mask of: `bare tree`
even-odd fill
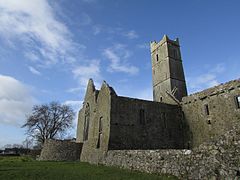
[[[57,102],[52,102],[49,104],[39,105],[35,105],[32,110],[32,112],[27,118],[27,119],[26,123],[21,127],[26,128],[27,128],[27,134],[35,139],[38,143],[43,144],[46,139],[53,139],[62,135],[70,128],[72,127],[72,125],[74,117],[74,113],[73,109],[69,106],[67,105],[63,105]]]
[[[12,144],[7,144],[3,146],[4,150],[6,148],[12,148]]]
[[[33,147],[33,145],[34,139],[30,137],[26,137],[26,138],[22,143],[23,147],[27,149],[32,149]]]

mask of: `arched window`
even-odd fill
[[[102,126],[103,117],[100,117],[99,122],[99,128],[98,135],[97,148],[101,148],[100,147],[102,136],[102,132],[103,124]]]
[[[85,107],[85,112],[84,125],[83,140],[84,141],[88,140],[88,134],[89,128],[90,114],[90,107],[88,103],[87,103]]]

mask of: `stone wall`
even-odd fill
[[[87,91],[84,100],[83,108],[79,112],[78,124],[77,135],[77,142],[83,143],[82,151],[80,159],[81,161],[93,163],[98,163],[102,158],[108,149],[108,144],[110,132],[110,118],[111,100],[112,96],[116,96],[114,90],[105,82],[103,82],[100,90],[96,90],[93,82],[90,78],[87,88]],[[87,134],[87,139],[86,137]]]
[[[201,92],[193,94],[189,96],[183,98],[182,103],[182,109],[184,113],[186,121],[189,126],[191,138],[190,143],[193,148],[209,140],[213,140],[219,136],[219,135],[223,134],[231,128],[233,123],[240,120],[240,108],[236,104],[236,96],[240,96],[240,80],[235,80],[224,84],[211,88],[205,90]]]
[[[167,149],[172,148],[179,149],[184,147],[184,127],[183,129],[184,123],[183,114],[181,108],[176,105],[172,105],[156,102],[137,99],[125,97],[117,96],[113,96],[111,103],[111,107],[110,136],[108,148],[109,150],[132,149]]]
[[[190,150],[113,150],[108,152],[104,161],[103,160],[103,164],[110,166],[116,166],[128,169],[137,170],[150,173],[171,174],[183,179],[240,179],[240,132],[239,123],[233,127],[233,129],[222,136],[220,136],[218,140],[203,144],[197,148]]]
[[[50,139],[45,141],[43,148],[40,155],[39,160],[46,161],[77,161],[81,158],[80,157],[82,146],[82,144],[80,143],[72,142],[68,140],[54,140]]]

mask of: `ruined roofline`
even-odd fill
[[[222,83],[213,87],[211,87],[202,91],[191,94],[182,98],[182,102],[184,102],[188,100],[189,98],[198,97],[199,99],[203,99],[209,96],[213,96],[219,94],[227,92],[225,91],[230,91],[236,88],[240,88],[240,78],[238,79],[229,81],[225,83]]]
[[[175,45],[179,47],[180,47],[179,39],[177,38],[174,40],[168,39],[170,38],[166,35],[163,36],[163,37],[159,42],[155,41],[155,40],[150,42],[151,52],[152,52],[158,47],[162,45],[166,42],[170,42],[170,43]]]
[[[113,88],[114,87],[112,87],[104,80],[102,83],[101,89],[104,87],[102,86],[106,86],[112,95],[117,95],[117,94]]]
[[[159,104],[168,105],[168,106],[170,105],[174,107],[179,105],[174,105],[166,103],[154,101],[153,100],[149,100],[137,98],[124,96],[118,96],[114,89],[114,88],[111,87],[105,80],[103,81],[100,89],[98,90],[99,89],[95,89],[94,81],[91,79],[89,79],[89,81],[92,85],[93,83],[94,89],[94,93],[95,91],[97,95],[96,99],[98,98],[98,94],[99,94],[102,88],[107,87],[111,94],[117,96],[118,98],[122,98],[134,101],[140,101],[152,103]]]
[[[117,96],[118,98],[123,99],[127,99],[133,101],[140,101],[149,103],[160,104],[169,106],[178,107],[180,106],[177,105],[169,104],[161,102],[154,101],[152,100],[148,100],[136,98],[129,97],[123,96]]]
[[[109,90],[111,94],[113,94],[117,95],[114,89],[110,86],[109,85],[104,79],[101,85],[101,88],[100,89],[96,89],[95,84],[94,86],[94,82],[92,78],[90,78],[88,82],[87,88],[91,88],[93,91],[94,92],[95,92],[99,93],[103,87],[107,87]]]

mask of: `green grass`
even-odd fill
[[[112,179],[116,180],[123,179],[132,179],[143,180],[152,179],[150,180],[159,179],[176,179],[175,177],[161,176],[154,175],[133,171],[124,170],[113,167],[91,165],[87,163],[77,162],[43,162],[35,161],[28,157],[0,157],[0,179],[4,180],[11,179],[15,179],[19,180],[26,179],[32,180],[39,179],[44,179],[51,180],[58,179],[56,180],[65,179],[69,180],[76,179],[81,179],[85,180],[90,179],[99,180],[104,179],[102,180]]]

